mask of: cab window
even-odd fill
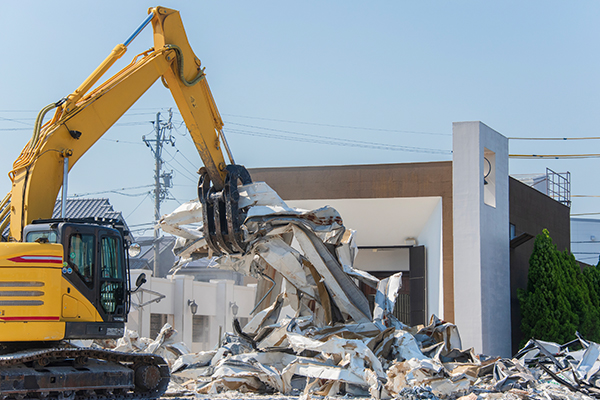
[[[102,282],[100,292],[101,304],[105,312],[111,314],[115,313],[124,303],[125,299],[124,282],[122,259],[122,253],[123,249],[120,240],[115,237],[106,236],[101,238],[101,280]]]
[[[102,250],[101,254],[102,266],[102,278],[122,279],[123,273],[121,266],[121,252],[120,241],[114,237],[103,237],[101,241]]]
[[[87,286],[92,287],[93,285],[94,267],[94,256],[95,252],[94,248],[95,238],[94,234],[83,234],[77,233],[70,236],[68,256],[68,265],[80,276]]]
[[[50,243],[57,243],[57,233],[54,231],[36,231],[32,232],[29,232],[24,240],[27,242]]]

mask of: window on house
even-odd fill
[[[169,314],[165,314],[151,313],[150,316],[150,338],[156,339],[161,330],[163,326],[167,323],[173,324],[173,315]]]
[[[193,315],[192,336],[192,343],[199,343],[203,344],[208,345],[209,341],[209,316],[201,315]]]

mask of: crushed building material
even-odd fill
[[[290,208],[265,184],[260,182],[239,187],[239,206],[247,216],[243,228],[248,250],[243,254],[228,254],[215,258],[213,265],[267,280],[260,286],[253,318],[243,327],[236,325],[217,349],[193,354],[187,353],[170,362],[172,377],[171,393],[216,396],[230,391],[263,394],[300,395],[304,398],[345,395],[382,399],[399,398],[415,399],[460,398],[464,400],[510,398],[552,399],[557,398],[579,399],[600,396],[600,359],[600,345],[581,339],[563,346],[533,340],[511,360],[477,354],[471,349],[463,349],[457,326],[432,316],[428,326],[409,327],[395,318],[393,311],[402,280],[400,272],[381,280],[352,267],[357,251],[354,232],[344,227],[341,216],[331,206],[309,211]],[[199,203],[188,203],[161,220],[162,230],[179,235],[175,251],[181,260],[173,272],[199,255],[198,250],[207,248],[201,229],[186,224],[203,221]],[[373,313],[357,282],[362,282],[377,289]],[[144,349],[159,349],[168,343],[158,338]],[[135,351],[144,351],[137,346],[124,339],[124,343]],[[572,345],[580,345],[581,351],[568,351]]]

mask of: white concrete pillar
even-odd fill
[[[233,330],[232,325],[233,319],[231,311],[230,303],[234,301],[234,280],[210,280],[210,283],[217,284],[217,294],[215,326],[215,334],[220,341],[225,332],[230,332]],[[218,337],[219,332],[221,332],[221,338]]]
[[[188,304],[188,300],[193,300],[193,285],[194,277],[189,275],[175,275],[175,285],[174,298],[173,302],[174,306],[173,310],[174,316],[174,328],[178,331],[180,340],[191,348],[192,344],[192,337],[193,315]]]
[[[507,357],[511,355],[509,213],[508,139],[479,121],[471,122],[458,122],[453,124],[453,225],[454,247],[454,298],[455,320],[460,332],[464,348],[474,347],[475,351],[490,355]]]
[[[151,304],[145,306],[139,310],[139,329],[138,333],[140,337],[150,337],[150,326]],[[140,304],[144,304],[144,303],[152,298],[152,294],[142,291],[140,293]],[[142,287],[143,289],[152,290],[152,281],[153,277],[149,274],[147,274],[147,281]]]

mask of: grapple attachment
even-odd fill
[[[251,184],[252,180],[246,168],[240,165],[228,165],[226,168],[227,172],[224,187],[220,192],[211,185],[211,180],[207,172],[203,167],[200,172],[200,179],[198,185],[198,195],[203,208],[203,226],[204,236],[210,249],[217,254],[245,253],[246,246],[244,242],[241,224],[245,221],[246,214],[238,208],[239,200],[238,184]]]

